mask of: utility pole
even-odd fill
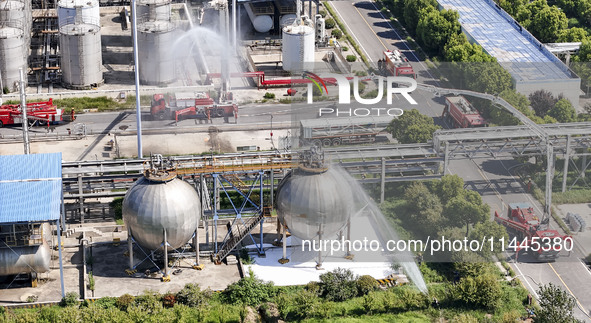
[[[142,131],[141,126],[141,108],[140,104],[139,81],[139,69],[137,39],[137,9],[136,0],[132,0],[132,23],[133,45],[134,62],[135,82],[136,104],[136,115],[137,137],[137,150],[138,158],[143,158],[142,140],[141,135]]]
[[[20,104],[22,120],[23,139],[24,143],[24,154],[30,154],[30,144],[28,130],[28,124],[27,111],[25,87],[24,72],[23,68],[19,68],[20,82],[19,91],[20,89],[20,98],[21,104]]]

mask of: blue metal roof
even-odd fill
[[[62,190],[61,153],[52,153],[50,154],[38,154],[20,155],[0,156],[0,223],[52,221],[58,219],[60,215],[61,198]]]
[[[492,56],[510,73],[517,82],[548,80],[565,80],[576,78],[560,60],[546,49],[541,43],[526,30],[521,27],[514,19],[499,7],[491,0],[438,0],[439,5],[445,9],[451,9],[457,11],[460,16],[459,20],[463,31],[471,41],[478,43],[488,53]]]

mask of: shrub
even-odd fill
[[[169,308],[173,307],[176,302],[176,298],[174,294],[168,293],[162,297],[162,302],[164,306],[165,307]]]
[[[319,300],[317,295],[310,292],[310,291],[305,290],[294,295],[292,299],[292,311],[290,313],[298,319],[300,320],[308,317],[315,312],[316,308],[319,304]]]
[[[93,271],[89,272],[88,277],[89,282],[89,286],[88,286],[91,291],[94,291],[95,289],[95,280],[92,272]]]
[[[200,305],[205,304],[208,296],[205,292],[201,290],[198,284],[189,283],[184,286],[176,295],[176,302],[192,307],[196,307]]]
[[[501,287],[495,276],[488,274],[483,274],[476,277],[463,277],[456,286],[457,298],[467,304],[485,308],[492,309],[499,305],[499,302],[502,295]]]
[[[113,308],[117,307],[117,302],[118,298],[114,297],[102,297],[94,302],[94,305],[105,309]]]
[[[326,10],[322,9],[323,10],[319,10],[319,13],[323,18],[326,17],[327,13]]]
[[[349,51],[349,48],[347,46],[343,46],[341,47],[342,51]]]
[[[316,281],[312,281],[307,284],[306,285],[306,290],[311,292],[317,295],[320,295],[322,291],[321,285],[317,282]]]
[[[275,99],[275,94],[273,93],[267,92],[264,94],[264,98],[267,99]]]
[[[333,271],[320,275],[320,280],[322,283],[323,291],[323,295],[327,300],[336,301],[343,301],[355,297],[357,294],[357,284],[354,275],[351,270],[347,269],[338,268]]]
[[[357,286],[358,293],[360,296],[365,295],[372,291],[377,289],[378,288],[378,284],[377,282],[372,276],[368,275],[363,275],[358,278],[356,282]]]
[[[127,310],[128,306],[134,302],[134,298],[132,295],[128,294],[124,294],[117,298],[116,305],[119,309],[124,311]]]
[[[331,32],[331,36],[336,38],[338,39],[342,38],[343,34],[343,32],[341,30],[337,29],[333,29]]]
[[[255,277],[254,273],[250,269],[248,277],[243,278],[237,282],[230,284],[224,291],[224,296],[227,302],[231,304],[235,304],[240,303],[252,306],[257,306],[257,305],[267,301],[275,295],[275,286],[271,283],[266,283]]]
[[[354,55],[347,55],[346,58],[347,61],[350,62],[355,62],[357,59],[358,58]]]
[[[64,307],[73,306],[78,304],[79,300],[79,296],[77,293],[73,292],[68,292],[62,299],[60,303],[61,306]]]
[[[335,20],[332,18],[327,18],[325,21],[325,28],[330,29],[334,28],[336,24]]]

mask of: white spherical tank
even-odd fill
[[[162,85],[174,82],[176,80],[174,55],[171,51],[175,42],[177,33],[174,24],[168,21],[149,21],[143,23],[138,26],[138,37],[139,69],[140,83],[150,85]]]
[[[170,21],[171,17],[171,0],[139,0],[137,4],[137,16],[139,22],[152,21],[158,20],[163,21]]]
[[[102,60],[101,40],[100,27],[97,25],[83,23],[81,24],[71,24],[60,26],[60,44],[61,58],[62,80],[65,87],[77,89],[86,89],[97,86],[103,83]]]
[[[12,21],[0,28],[0,71],[2,79],[2,85],[12,91],[16,89],[15,84],[20,81],[19,68],[23,68],[26,74],[27,68],[26,52],[28,53],[26,45],[26,38],[23,31],[21,22],[17,21]],[[21,26],[21,28],[17,28],[16,26]]]
[[[297,18],[298,17],[294,14],[288,14],[281,16],[280,21],[280,23],[281,27],[285,27],[289,25],[292,25]]]
[[[328,239],[344,226],[351,215],[353,207],[353,196],[348,182],[334,169],[315,169],[297,168],[290,172],[280,183],[277,189],[277,211],[280,222],[288,227],[290,233],[299,238],[311,240],[319,237],[319,232],[322,232],[321,239]]]
[[[283,28],[282,45],[282,53],[283,69],[287,71],[300,72],[313,67],[314,60],[315,42],[314,29],[311,27],[303,25],[299,25],[295,26],[288,26]]]
[[[141,178],[127,191],[123,204],[123,218],[135,241],[140,245],[151,250],[162,249],[162,244],[164,240],[164,231],[165,229],[169,248],[176,249],[186,244],[191,238],[197,227],[201,214],[201,209],[199,197],[195,189],[188,183],[175,177],[174,173],[170,174],[166,173],[153,175],[147,174]]]
[[[58,3],[57,15],[58,13],[58,22],[59,26],[68,24],[81,23],[91,24],[100,26],[99,0],[60,0]]]
[[[257,15],[252,22],[254,28],[257,32],[264,33],[268,32],[272,29],[273,25],[273,19],[268,15]]]

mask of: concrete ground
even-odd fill
[[[573,232],[572,235],[575,241],[575,246],[579,248],[584,256],[591,256],[591,204],[584,203],[582,204],[572,204],[558,205],[557,207],[561,215],[559,216],[565,220],[568,213],[575,213],[580,215],[586,223],[586,227],[584,232]]]

